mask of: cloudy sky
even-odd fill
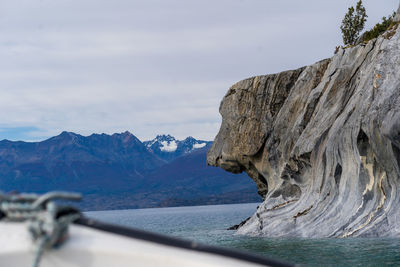
[[[80,0],[1,0],[0,8],[0,139],[33,141],[40,140],[56,135],[65,130],[87,135],[94,133],[111,133],[129,130],[143,141],[162,133],[169,133],[179,138],[190,136],[212,140],[218,131],[221,119],[218,111],[219,103],[231,84],[250,76],[272,73],[300,67],[332,56],[335,46],[341,44],[340,24],[348,6],[355,4],[356,0],[307,1],[289,0],[141,0]],[[397,8],[399,0],[364,0],[368,16],[367,29]]]

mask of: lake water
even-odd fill
[[[240,222],[254,213],[258,203],[251,203],[247,204],[218,205],[206,206],[182,207],[107,211],[85,212],[87,216],[103,221],[147,230],[193,240],[207,244],[250,251],[266,256],[308,266],[400,266],[400,239],[357,238],[343,239],[276,239],[256,237],[250,237],[235,235],[235,231],[229,231],[224,229]]]

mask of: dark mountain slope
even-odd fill
[[[112,135],[96,134],[86,137],[72,133],[64,132],[60,135],[41,142],[34,143],[2,141],[0,143],[0,185],[3,191],[15,190],[22,191],[43,191],[59,189],[68,190],[77,190],[83,193],[97,192],[124,191],[134,188],[136,184],[141,182],[145,175],[150,171],[164,164],[162,160],[148,151],[144,145],[133,135],[128,132]]]
[[[148,176],[146,187],[149,186],[150,192],[160,192],[167,197],[160,202],[161,206],[179,205],[202,204],[233,203],[262,201],[256,193],[257,189],[255,183],[250,180],[246,174],[237,175],[228,173],[218,168],[207,166],[206,161],[206,156],[209,146],[207,146],[191,153],[180,157],[156,170]]]

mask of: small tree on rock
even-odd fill
[[[363,29],[367,19],[366,10],[362,4],[362,0],[359,0],[357,3],[356,8],[352,7],[348,8],[348,12],[345,15],[344,19],[342,20],[342,24],[340,28],[342,32],[343,41],[345,45],[354,45],[360,33]]]

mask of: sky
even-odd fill
[[[213,140],[219,129],[221,117],[218,111],[220,102],[231,85],[248,77],[295,69],[332,56],[336,46],[342,44],[340,23],[349,6],[356,4],[356,0],[307,1],[289,0],[141,0],[79,0],[1,0],[0,8],[0,139],[31,141],[40,141],[68,130],[84,135],[129,131],[142,140],[150,140],[158,134],[170,134],[180,139],[190,136],[205,140]],[[368,16],[366,28],[370,28],[384,16],[391,14],[399,5],[399,0],[363,0]]]

